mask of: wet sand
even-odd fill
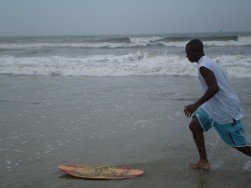
[[[222,142],[213,129],[205,134],[208,156],[211,163],[211,172],[206,172],[188,169],[188,163],[198,161],[198,156],[188,125],[190,120],[183,115],[183,107],[197,99],[201,94],[200,86],[196,78],[192,77],[172,76],[142,76],[120,77],[80,77],[52,76],[48,77],[32,76],[7,76],[0,76],[0,170],[0,187],[34,187],[38,188],[49,187],[54,188],[61,187],[106,187],[113,188],[121,187],[125,188],[142,187],[227,187],[249,187],[251,182],[251,159],[226,145]],[[70,163],[93,164],[106,164],[142,168],[145,172],[144,176],[127,180],[105,181],[74,179],[66,175],[57,169],[58,164],[70,164]],[[243,120],[247,134],[251,137],[251,96],[250,79],[231,79],[233,86],[240,98],[245,114]]]

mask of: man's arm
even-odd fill
[[[186,116],[189,117],[191,116],[193,112],[195,112],[198,108],[200,106],[204,103],[206,102],[214,96],[219,90],[219,89],[216,78],[213,72],[207,68],[203,67],[201,67],[200,70],[200,72],[202,76],[208,87],[208,88],[202,97],[197,101],[193,104],[191,104],[185,107],[184,111]]]

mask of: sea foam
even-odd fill
[[[197,76],[197,71],[196,64],[191,64],[186,57],[172,54],[161,54],[153,52],[148,52],[144,53],[138,52],[136,53],[131,53],[124,55],[98,55],[78,57],[49,56],[47,57],[18,57],[8,56],[0,57],[0,74],[19,75],[35,75],[56,76],[61,75],[70,76],[68,75],[77,76],[81,75],[86,76],[119,76],[142,75],[178,75]],[[219,55],[210,57],[218,63],[222,65],[225,70],[229,73],[230,77],[251,77],[251,55]]]

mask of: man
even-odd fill
[[[194,169],[210,170],[210,165],[208,161],[206,152],[203,132],[207,131],[213,126],[217,132],[224,141],[229,145],[235,148],[245,154],[251,156],[251,147],[248,143],[241,121],[242,113],[239,100],[236,94],[231,87],[227,76],[220,66],[204,55],[203,44],[200,40],[195,39],[186,44],[186,56],[191,63],[197,62],[198,66],[198,75],[204,94],[203,96],[194,103],[187,106],[185,106],[184,112],[187,117],[192,116],[192,120],[190,123],[189,127],[191,131],[199,153],[200,158],[199,162],[189,165]]]

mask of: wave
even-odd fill
[[[115,38],[101,39],[97,41],[100,42],[103,43],[101,42],[114,43],[131,43],[131,42],[129,37],[123,37],[119,38]]]
[[[8,50],[15,50],[37,48],[41,49],[42,48],[117,48],[146,47],[153,46],[176,47],[184,47],[188,41],[194,38],[198,38],[202,40],[206,47],[215,46],[242,46],[251,45],[251,35],[244,36],[230,35],[223,36],[201,36],[193,37],[189,36],[169,37],[154,36],[148,37],[126,37],[110,38],[96,39],[80,40],[78,41],[75,39],[71,41],[70,39],[64,40],[46,41],[35,40],[27,42],[24,41],[20,42],[0,42],[0,52]]]
[[[226,36],[207,36],[191,37],[186,36],[184,37],[164,37],[164,38],[159,40],[160,42],[164,41],[162,42],[179,42],[183,41],[186,42],[191,40],[195,38],[199,39],[205,42],[208,41],[238,41],[238,36],[236,35],[228,35],[230,36],[224,35]]]
[[[152,51],[154,52],[140,53],[140,52],[117,56],[113,55],[99,55],[80,57],[64,57],[60,56],[46,57],[19,57],[8,56],[0,57],[0,74],[17,75],[27,75],[64,76],[119,76],[142,75],[164,75],[197,76],[197,69],[195,64],[191,64],[184,56],[162,54]],[[215,61],[222,65],[227,72],[229,73],[230,77],[251,78],[251,56],[247,55],[221,55],[210,57]]]

